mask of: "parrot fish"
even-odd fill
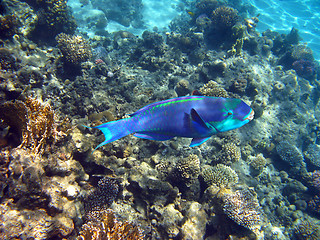
[[[92,127],[101,130],[105,137],[105,141],[98,145],[95,149],[133,133],[135,137],[152,140],[165,141],[177,137],[181,137],[192,138],[190,147],[198,146],[208,140],[212,135],[241,127],[253,119],[254,115],[253,109],[240,99],[219,97],[199,96],[183,96],[161,101],[150,104],[131,114],[129,118],[108,122],[98,126]]]

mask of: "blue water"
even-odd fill
[[[315,58],[320,60],[320,0],[243,0],[243,2],[251,5],[256,8],[256,14],[260,14],[259,19],[260,21],[257,27],[258,32],[262,32],[268,29],[282,33],[289,33],[293,26],[297,28],[304,42],[313,50]],[[143,8],[143,19],[145,26],[138,28],[132,26],[126,27],[115,21],[109,21],[105,29],[110,32],[125,30],[129,31],[137,35],[141,35],[144,30],[152,30],[155,26],[160,30],[169,30],[168,26],[171,20],[182,12],[186,2],[190,4],[193,1],[171,0],[164,0],[160,1],[148,0],[142,0]],[[80,0],[71,0],[67,3],[72,7],[75,16],[83,31],[91,37],[94,36],[94,30],[86,25],[87,19],[92,19],[99,18],[104,12],[94,8],[91,4],[85,7],[81,7]],[[231,5],[233,1],[229,1]]]

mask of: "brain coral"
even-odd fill
[[[198,90],[205,96],[222,97],[228,97],[228,93],[227,92],[224,88],[220,87],[218,83],[214,81],[211,80]]]
[[[207,186],[210,186],[214,184],[218,186],[219,187],[227,187],[238,182],[238,176],[236,172],[228,166],[222,164],[218,164],[214,167],[210,166],[206,166],[202,169],[201,174],[202,177]]]
[[[78,65],[82,62],[87,61],[92,55],[91,48],[88,42],[83,37],[79,36],[72,36],[64,33],[60,33],[60,34],[56,36],[56,40],[58,43],[58,47],[61,51],[66,62],[76,65]]]
[[[235,222],[240,225],[244,227],[249,229],[257,234],[260,230],[262,222],[262,215],[260,206],[256,196],[256,194],[253,190],[247,189],[242,190],[238,190],[235,192],[230,194],[226,194],[223,198],[223,209],[227,216]]]

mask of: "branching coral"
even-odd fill
[[[140,240],[145,239],[142,230],[136,225],[132,223],[119,221],[116,217],[114,212],[110,209],[106,209],[108,210],[98,211],[92,212],[91,219],[86,223],[82,226],[82,230],[79,235],[77,239],[80,240],[102,240],[106,239],[123,240]]]
[[[175,171],[178,176],[178,178],[185,180],[192,180],[197,179],[200,173],[200,160],[198,156],[194,154],[192,154],[187,157],[188,158],[183,158],[179,160],[176,166]]]
[[[58,138],[58,133],[55,126],[54,113],[49,104],[44,104],[37,100],[29,97],[23,101],[17,100],[14,102],[6,102],[0,105],[0,117],[4,122],[6,124],[11,127],[14,132],[20,137],[22,137],[20,147],[25,147],[31,150],[32,152],[37,153],[42,149],[45,144]]]
[[[237,12],[238,11],[230,7],[224,6],[216,8],[213,12],[212,15],[213,24],[214,23],[216,28],[221,29],[230,29],[236,24],[239,19]]]
[[[228,166],[221,164],[217,164],[217,165],[213,167],[211,166],[207,166],[202,169],[201,174],[202,177],[207,186],[210,186],[214,184],[219,187],[227,187],[234,184],[238,182],[238,176],[236,172]]]
[[[241,152],[239,147],[235,144],[231,142],[229,142],[227,143],[222,145],[221,156],[220,155],[221,161],[225,164],[231,164],[231,163],[239,161],[241,158]]]
[[[61,34],[57,35],[56,40],[58,42],[58,46],[61,51],[66,62],[76,65],[78,65],[82,62],[87,61],[92,55],[91,48],[87,41],[83,37],[79,36],[73,36],[63,33],[59,33]]]
[[[253,190],[247,189],[239,190],[235,192],[230,194],[226,194],[223,198],[223,209],[227,216],[235,222],[240,225],[248,229],[249,229],[255,233],[260,235],[259,233],[261,228],[262,220],[262,215],[260,206],[256,196],[256,194]]]
[[[106,176],[99,181],[98,184],[97,188],[96,188],[90,192],[85,201],[85,208],[87,212],[91,211],[102,210],[110,206],[112,203],[116,198],[119,192],[120,188],[118,180]]]
[[[198,90],[202,93],[202,94],[206,96],[221,97],[228,97],[228,93],[227,92],[224,88],[220,87],[218,83],[214,81],[211,80]]]

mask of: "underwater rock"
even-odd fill
[[[174,204],[169,204],[166,206],[158,210],[162,217],[162,222],[161,220],[160,224],[165,230],[169,238],[173,238],[177,237],[180,232],[180,227],[179,227],[183,219],[183,215],[176,209],[175,208]]]
[[[201,176],[208,187],[214,184],[219,187],[222,188],[229,187],[234,184],[238,183],[238,176],[236,172],[228,166],[222,164],[218,164],[215,166],[206,166],[202,167]]]
[[[190,86],[189,81],[188,81],[184,79],[180,80],[177,84],[176,83],[175,90],[179,97],[180,96],[185,96],[190,93]]]
[[[238,224],[252,231],[256,234],[259,240],[262,234],[263,236],[263,232],[261,232],[262,220],[262,214],[260,205],[257,199],[257,194],[253,190],[246,189],[242,190],[237,190],[236,192],[229,194],[225,194],[223,197],[223,210],[227,215],[231,219]]]
[[[206,224],[203,223],[207,223],[207,214],[205,210],[203,209],[201,204],[197,202],[190,202],[192,203],[188,203],[188,207],[185,214],[186,220],[182,226],[181,228],[181,232],[183,236],[184,239],[203,239],[206,232]]]

